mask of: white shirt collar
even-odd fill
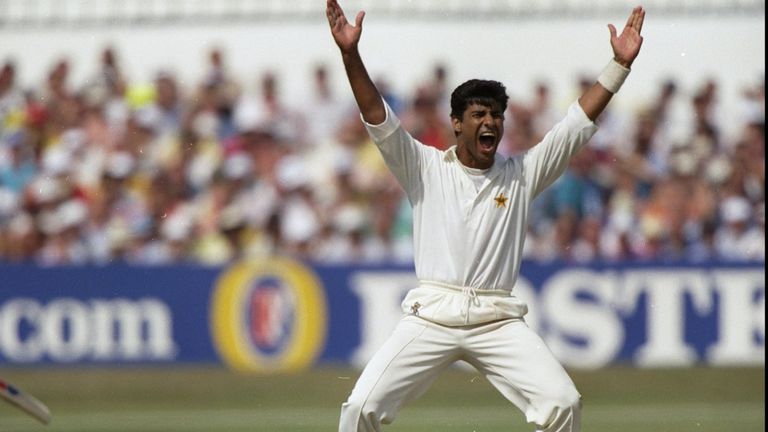
[[[488,174],[489,177],[492,178],[498,175],[502,171],[502,167],[505,161],[505,157],[496,152],[494,159],[494,164],[492,165]],[[448,149],[444,151],[443,160],[447,162],[453,162],[461,164],[457,154],[457,145],[453,145]]]

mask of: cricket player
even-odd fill
[[[625,80],[642,44],[641,30],[646,12],[640,6],[633,9],[621,34],[609,23],[610,42],[614,55],[596,81],[568,110],[567,114],[537,145],[525,153],[508,159],[496,154],[503,132],[503,121],[508,99],[504,86],[496,81],[470,80],[457,87],[451,95],[451,120],[457,144],[445,151],[423,145],[406,132],[371,80],[358,51],[364,15],[361,10],[351,25],[336,0],[327,0],[326,13],[333,37],[340,50],[346,73],[367,130],[382,154],[388,166],[405,191],[413,209],[415,268],[419,284],[408,292],[402,304],[404,314],[393,333],[366,366],[341,411],[339,432],[377,431],[394,420],[401,406],[423,394],[442,371],[460,359],[475,367],[542,432],[580,431],[580,396],[569,376],[540,338],[523,321],[528,307],[514,296],[513,290],[518,274],[531,201],[563,173],[571,157],[581,149],[598,129],[594,122]]]

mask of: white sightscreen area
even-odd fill
[[[136,24],[201,21],[210,22],[229,20],[313,19],[318,13],[318,5],[322,6],[322,0],[0,0],[0,25],[9,26],[54,25],[105,25],[128,22]],[[764,10],[765,0],[646,0],[642,2],[631,0],[385,0],[350,0],[342,3],[350,9],[364,9],[372,13],[391,16],[400,19],[482,19],[486,18],[503,19],[581,15],[586,16],[603,15],[630,9],[638,3],[661,14],[705,14],[756,13]]]

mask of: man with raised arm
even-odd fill
[[[476,367],[502,395],[520,409],[539,432],[572,432],[580,430],[580,396],[569,376],[540,338],[525,324],[526,304],[515,297],[513,289],[519,273],[530,202],[564,172],[571,157],[581,149],[598,129],[594,122],[623,83],[642,45],[641,33],[645,12],[641,6],[633,9],[621,34],[609,23],[610,41],[614,56],[591,87],[569,107],[567,114],[538,144],[524,154],[509,159],[496,154],[503,132],[503,121],[508,99],[504,85],[496,81],[472,79],[458,86],[451,95],[451,120],[457,143],[445,152],[423,145],[406,132],[369,77],[358,50],[365,12],[358,13],[352,26],[336,0],[327,0],[326,13],[334,40],[339,47],[348,79],[368,132],[380,150],[388,166],[405,191],[413,209],[415,268],[419,284],[408,292],[402,304],[403,315],[390,337],[369,361],[341,411],[339,432],[380,431],[383,424],[391,423],[402,406],[425,392],[441,371],[460,359]]]

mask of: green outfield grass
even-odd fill
[[[45,427],[8,404],[0,403],[0,431],[61,431],[84,432],[134,431],[149,432],[216,431],[259,431],[280,432],[335,431],[340,405],[354,384],[358,371],[331,368],[287,376],[238,375],[216,368],[94,369],[32,369],[2,368],[0,376],[44,401],[52,410],[53,422]],[[664,370],[641,370],[629,368],[612,368],[598,371],[575,371],[571,373],[584,399],[583,428],[584,432],[759,432],[765,428],[764,406],[765,402],[764,368],[703,368]],[[403,410],[395,423],[385,430],[391,432],[492,432],[533,431],[520,413],[510,405],[479,375],[457,369],[444,374],[425,396]]]

